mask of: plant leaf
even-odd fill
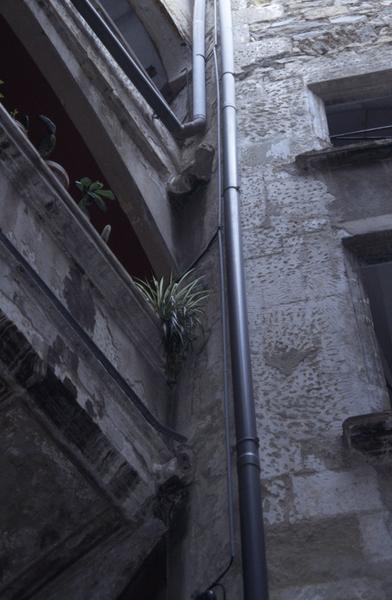
[[[103,184],[101,182],[97,181],[93,182],[92,182],[89,187],[89,191],[94,192],[92,191],[100,190],[103,188]]]
[[[100,196],[106,199],[113,200],[115,199],[115,195],[114,194],[111,190],[107,190],[99,189],[97,192]]]
[[[80,183],[83,187],[83,189],[88,189],[92,183],[92,181],[90,178],[86,177],[82,177],[79,181]]]
[[[94,199],[98,207],[99,207],[101,211],[106,212],[107,210],[107,206],[104,200],[98,196],[97,195]]]
[[[167,366],[169,370],[174,368],[178,369],[187,352],[191,347],[199,332],[203,332],[202,321],[204,314],[203,305],[208,298],[209,292],[200,288],[202,277],[192,277],[193,269],[176,279],[171,274],[168,280],[163,277],[157,279],[154,275],[151,282],[136,279],[135,284],[138,290],[160,319],[162,328],[162,341],[167,354]]]

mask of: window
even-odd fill
[[[326,81],[309,85],[309,89],[313,92],[314,104],[317,114],[324,112],[324,118],[319,119],[322,123],[323,130],[322,137],[328,138],[334,146],[341,146],[374,140],[392,139],[392,70],[386,70],[356,76]]]
[[[387,387],[389,395],[392,401],[392,262],[385,262],[383,263],[367,264],[361,266],[361,274],[365,289],[368,296],[376,335],[379,347],[381,359]]]
[[[130,5],[128,0],[100,0],[100,4],[104,10],[103,14],[110,17],[112,28],[122,40],[133,55],[135,55],[143,67],[160,91],[164,94],[167,87],[167,76],[159,54],[144,26]]]
[[[361,141],[388,139],[392,139],[392,95],[383,97],[351,102],[327,105],[326,110],[327,119],[331,142],[336,146],[344,145]]]
[[[361,279],[362,285],[357,288],[354,284],[352,290],[354,303],[360,322],[365,324],[369,322],[369,307],[371,315],[378,348],[378,354],[390,399],[392,403],[392,231],[387,230],[350,237],[343,242],[349,252],[347,256],[349,269],[353,269],[353,281]],[[372,361],[376,353],[374,346],[370,356]],[[361,331],[365,341],[367,327]],[[364,344],[369,345],[369,337]]]

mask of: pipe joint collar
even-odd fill
[[[257,467],[258,470],[260,470],[260,466],[258,454],[253,452],[244,452],[238,456],[238,464],[240,467],[250,465]]]

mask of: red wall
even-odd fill
[[[5,81],[0,90],[5,96],[3,103],[8,110],[15,109],[30,116],[29,138],[36,145],[45,134],[45,130],[38,118],[39,114],[47,115],[57,126],[57,145],[50,159],[58,162],[67,170],[71,183],[69,191],[74,200],[80,199],[80,193],[73,182],[84,176],[104,182],[105,188],[109,186],[83,140],[48,83],[19,40],[14,34],[4,19],[0,16],[0,80]],[[130,274],[139,277],[148,277],[152,272],[151,266],[125,214],[121,209],[117,201],[108,201],[108,211],[104,213],[95,207],[90,210],[91,221],[100,232],[107,223],[113,226],[109,246]]]

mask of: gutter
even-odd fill
[[[240,194],[238,168],[235,78],[232,16],[230,0],[219,0],[222,76],[223,179],[224,223],[226,270],[233,391],[235,418],[240,515],[244,600],[268,600],[268,590],[263,523],[259,457],[254,398],[253,393],[245,282],[240,219]]]
[[[205,50],[205,24],[206,0],[195,0],[193,15],[193,45],[192,58],[193,80],[193,112],[192,119],[184,124],[180,121],[141,65],[137,58],[115,33],[115,26],[101,15],[89,0],[70,0],[74,6],[122,69],[151,107],[156,115],[173,135],[179,139],[184,139],[204,132],[206,125],[206,84],[205,67],[206,63]]]

